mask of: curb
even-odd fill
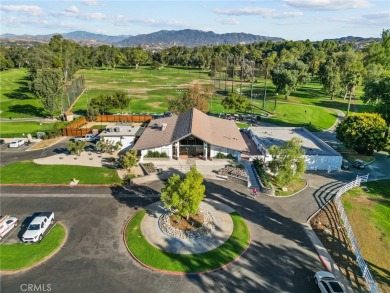
[[[31,265],[32,266],[25,267],[18,270],[0,270],[0,274],[7,275],[11,275],[26,271],[36,267],[47,261],[51,258],[57,254],[64,245],[66,242],[68,238],[68,232],[67,228],[63,223],[58,221],[58,222],[55,223],[58,224],[62,226],[65,230],[65,236],[62,242],[57,249],[47,256],[41,260],[36,263]],[[52,226],[52,227],[46,235],[53,229],[55,225]]]
[[[187,275],[201,275],[205,274],[210,273],[224,269],[240,258],[247,250],[251,244],[252,240],[250,229],[245,220],[239,212],[235,211],[236,212],[243,218],[246,226],[247,226],[249,233],[249,242],[247,246],[241,253],[228,263],[223,265],[220,267],[215,269],[199,272],[182,272],[168,271],[155,268],[145,264],[141,261],[134,255],[130,249],[127,244],[126,237],[126,232],[128,225],[133,218],[141,211],[145,209],[142,209],[139,211],[131,217],[129,217],[124,226],[122,230],[122,238],[126,247],[127,250],[132,257],[139,265],[152,271],[164,274],[171,275],[176,275],[180,276]]]

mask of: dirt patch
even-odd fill
[[[360,292],[366,292],[365,282],[361,275],[359,266],[355,260],[355,256],[353,252],[345,230],[341,222],[335,203],[331,202],[315,217],[314,217],[310,223],[313,229],[335,262],[336,262],[344,276],[349,280],[353,287]]]
[[[147,104],[154,108],[160,108],[163,103],[164,102],[150,102]]]
[[[29,150],[38,150],[44,148],[46,148],[57,143],[63,139],[65,137],[57,137],[55,138],[44,140],[41,141],[32,146]]]
[[[175,215],[171,215],[170,218],[170,222],[171,226],[177,229],[187,231],[192,231],[197,229],[201,227],[203,223],[204,219],[204,215],[201,213],[197,214],[192,214],[190,215],[188,220]]]

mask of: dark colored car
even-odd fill
[[[364,161],[357,159],[352,163],[352,166],[358,169],[359,169],[363,170],[365,167]]]

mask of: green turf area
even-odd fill
[[[147,211],[143,210],[136,214],[129,224],[126,229],[126,240],[129,247],[133,254],[143,263],[154,268],[162,270],[178,272],[199,272],[206,271],[218,268],[232,261],[245,250],[249,244],[250,238],[250,232],[244,220],[239,214],[234,212],[230,214],[233,220],[234,226],[233,232],[229,239],[221,246],[209,252],[198,254],[174,254],[165,252],[158,249],[149,243],[144,237],[140,229],[140,224],[146,212]]]
[[[17,270],[31,266],[40,261],[54,252],[63,242],[66,235],[65,229],[62,225],[57,223],[47,235],[43,239],[40,243],[32,244],[19,243],[13,244],[0,244],[0,270]]]
[[[292,195],[300,191],[305,187],[307,183],[306,180],[302,179],[303,178],[298,178],[298,179],[286,186],[282,186],[288,189],[286,190],[288,191],[284,191],[283,192],[282,187],[276,185],[274,181],[272,182],[274,186],[276,189],[276,195],[281,196],[287,196]]]
[[[104,167],[91,167],[67,165],[39,165],[29,161],[25,161],[21,162],[13,163],[0,168],[1,178],[1,184],[8,184],[16,183],[21,184],[69,184],[72,179],[75,178],[79,180],[79,184],[120,184],[121,182],[120,178],[119,178],[115,169],[111,169]]]
[[[342,197],[342,201],[349,221],[363,256],[366,260],[376,282],[380,284],[383,292],[389,292],[390,288],[389,272],[390,264],[390,255],[387,253],[390,249],[390,180],[383,180],[364,183],[370,192],[365,191],[361,188],[356,188],[347,192]]]
[[[0,99],[0,105],[2,113],[0,115],[1,118],[6,118],[13,117],[11,118],[34,117],[42,117],[44,113],[43,109],[38,99],[35,98],[30,92],[28,88],[27,71],[26,69],[12,69],[14,70],[2,71],[0,73],[0,86],[1,90]]]
[[[35,135],[37,131],[41,132],[45,132],[47,133],[54,129],[53,128],[54,123],[42,123],[42,125],[39,125],[39,122],[30,121],[22,122],[18,122],[14,121],[16,122],[0,122],[0,137],[4,138],[5,137],[23,137],[23,133],[27,138],[27,134],[30,134]]]
[[[236,123],[237,127],[240,128],[247,128],[250,126],[248,124],[244,123]]]

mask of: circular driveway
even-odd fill
[[[57,219],[62,221],[69,229],[68,242],[54,257],[35,269],[20,274],[2,277],[0,288],[2,292],[20,292],[21,284],[49,284],[53,292],[233,292],[315,292],[316,288],[312,278],[314,272],[323,268],[310,241],[299,222],[282,215],[276,208],[289,208],[281,202],[262,202],[265,197],[260,198],[258,202],[246,198],[247,188],[218,181],[206,181],[206,197],[229,206],[243,215],[251,231],[252,243],[246,252],[235,262],[225,269],[200,275],[187,275],[181,276],[165,275],[142,268],[138,263],[129,257],[121,237],[122,229],[128,217],[133,215],[141,208],[159,199],[155,197],[150,197],[147,188],[128,193],[122,191],[93,188],[78,187],[48,188],[36,188],[31,191],[27,188],[4,188],[2,196],[2,212],[20,217],[21,222],[27,216],[37,211],[55,211]],[[162,186],[157,184],[148,186]]]

